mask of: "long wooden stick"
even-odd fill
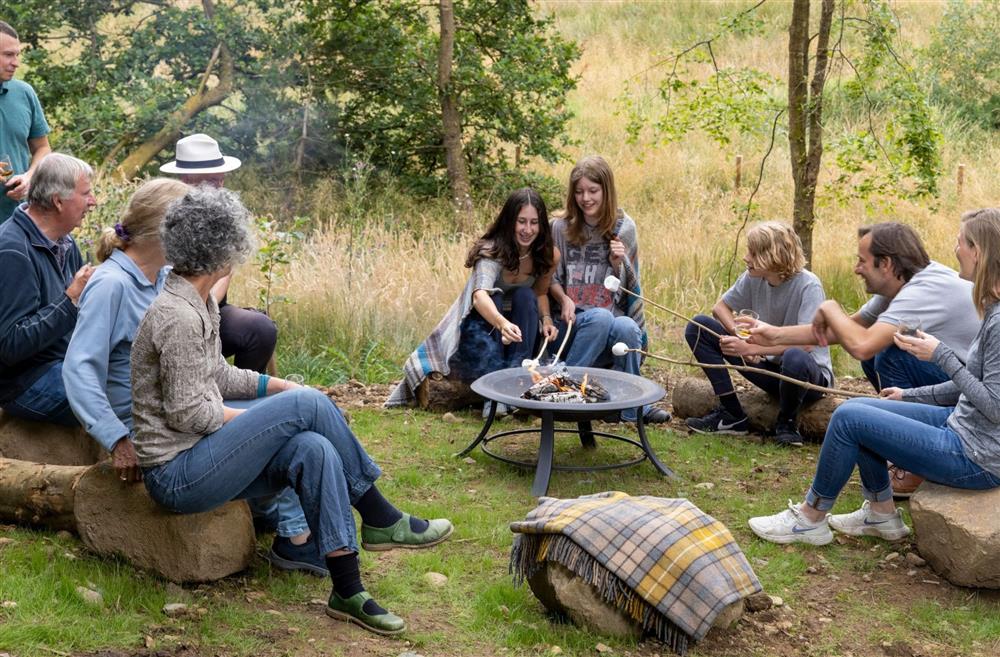
[[[544,352],[546,348],[549,341],[547,337],[543,335],[542,346],[534,360],[534,363],[537,365],[540,361],[540,359]]]
[[[699,327],[717,338],[724,337],[712,329],[698,322],[693,319],[644,297],[628,289],[623,285],[618,288],[624,292],[641,300],[657,308],[695,325]]]
[[[571,321],[567,324],[566,333],[562,342],[555,356],[554,362],[558,363],[562,352],[564,348],[567,343],[569,336],[573,326],[573,321]]]
[[[687,366],[714,369],[730,369],[740,371],[749,371],[769,376],[809,389],[837,396],[852,397],[876,398],[879,396],[868,393],[861,393],[835,388],[830,388],[799,380],[767,369],[729,364],[708,364],[690,360],[684,361],[649,353],[637,348],[629,348],[628,351],[638,352],[647,357],[675,364]]]

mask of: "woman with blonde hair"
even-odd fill
[[[607,162],[601,156],[588,156],[577,162],[570,175],[565,214],[552,224],[553,242],[561,255],[549,292],[559,308],[557,331],[570,330],[566,364],[571,366],[608,367],[635,375],[639,374],[641,356],[634,350],[623,356],[614,356],[611,349],[615,343],[622,342],[632,349],[648,348],[642,303],[637,298],[622,291],[611,292],[603,285],[607,276],[613,275],[621,280],[621,286],[636,293],[641,293],[637,231],[635,222],[619,207],[613,173]],[[645,423],[666,423],[671,415],[662,408],[647,406],[642,410]],[[621,419],[635,423],[638,414],[636,408],[621,412]]]
[[[930,334],[919,332],[914,336],[895,333],[895,345],[920,360],[936,363],[951,378],[945,382],[911,389],[889,388],[881,390],[882,399],[850,399],[836,409],[828,426],[813,482],[803,501],[775,515],[752,518],[748,524],[758,536],[776,543],[802,542],[820,545],[833,541],[831,529],[851,535],[868,535],[890,540],[902,539],[910,530],[895,507],[887,460],[934,483],[957,488],[976,490],[1000,487],[1000,284],[1000,209],[990,208],[964,213],[955,249],[961,278],[973,281],[973,302],[983,321],[963,363],[953,349]],[[848,514],[828,514],[857,464],[865,500],[860,509]]]
[[[731,288],[725,292],[712,309],[713,317],[699,315],[686,327],[685,337],[697,362],[717,365],[725,362],[750,366],[821,386],[833,384],[832,364],[828,347],[817,347],[808,352],[798,347],[764,347],[750,343],[738,331],[738,323],[760,321],[777,326],[809,324],[825,296],[822,284],[813,273],[805,269],[805,260],[800,240],[790,225],[774,221],[754,225],[747,234],[747,251],[743,258],[746,268]],[[801,407],[820,398],[823,394],[765,374],[743,370],[742,375],[756,386],[778,398],[780,407],[774,431],[777,443],[784,446],[802,446],[802,439],[797,428],[797,419]],[[704,417],[687,419],[686,424],[692,430],[701,433],[746,434],[748,429],[748,419],[736,394],[728,371],[720,368],[703,368],[719,401],[717,407]],[[716,337],[702,327],[709,328],[723,337]]]

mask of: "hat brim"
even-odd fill
[[[164,173],[181,175],[221,173],[229,172],[238,169],[241,165],[241,161],[237,158],[229,156],[223,156],[224,164],[213,167],[198,168],[178,167],[176,161],[172,161],[161,166],[159,170]]]

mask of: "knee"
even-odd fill
[[[256,312],[251,312],[246,331],[253,336],[255,342],[263,347],[268,347],[273,349],[276,344],[278,331],[275,322],[264,313]]]
[[[715,320],[703,314],[699,314],[693,318],[693,321],[688,322],[685,328],[685,338],[689,345],[693,346],[699,338],[709,334],[704,332],[704,326],[710,326]]]
[[[293,448],[296,460],[301,463],[318,465],[323,464],[340,465],[340,458],[330,441],[320,434],[312,431],[303,431],[289,438],[289,446]]]
[[[615,316],[608,310],[604,308],[595,308],[587,311],[578,316],[577,320],[581,328],[585,326],[592,327],[599,327],[609,332]]]
[[[795,347],[787,350],[782,354],[781,365],[783,374],[798,378],[805,375],[810,363],[812,357],[804,350],[800,348]]]
[[[622,341],[632,348],[639,347],[641,339],[641,331],[636,323],[632,318],[625,316],[621,316],[613,319],[611,326],[610,335],[614,342]]]
[[[512,306],[528,309],[537,309],[536,295],[532,287],[525,286],[517,288],[512,292],[511,297]]]

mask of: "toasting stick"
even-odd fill
[[[622,291],[670,314],[694,324],[704,330],[711,335],[721,339],[723,336],[706,326],[684,315],[644,297],[622,286],[619,278],[609,274],[604,281],[604,287],[612,292]]]
[[[537,368],[540,364],[540,359],[546,348],[548,343],[548,338],[543,335],[542,345],[537,355],[534,359],[524,359],[521,364],[522,367],[531,368]]]
[[[556,354],[554,359],[554,363],[558,363],[562,352],[568,341],[573,325],[572,319],[567,325],[566,329],[566,333],[562,342]]]

